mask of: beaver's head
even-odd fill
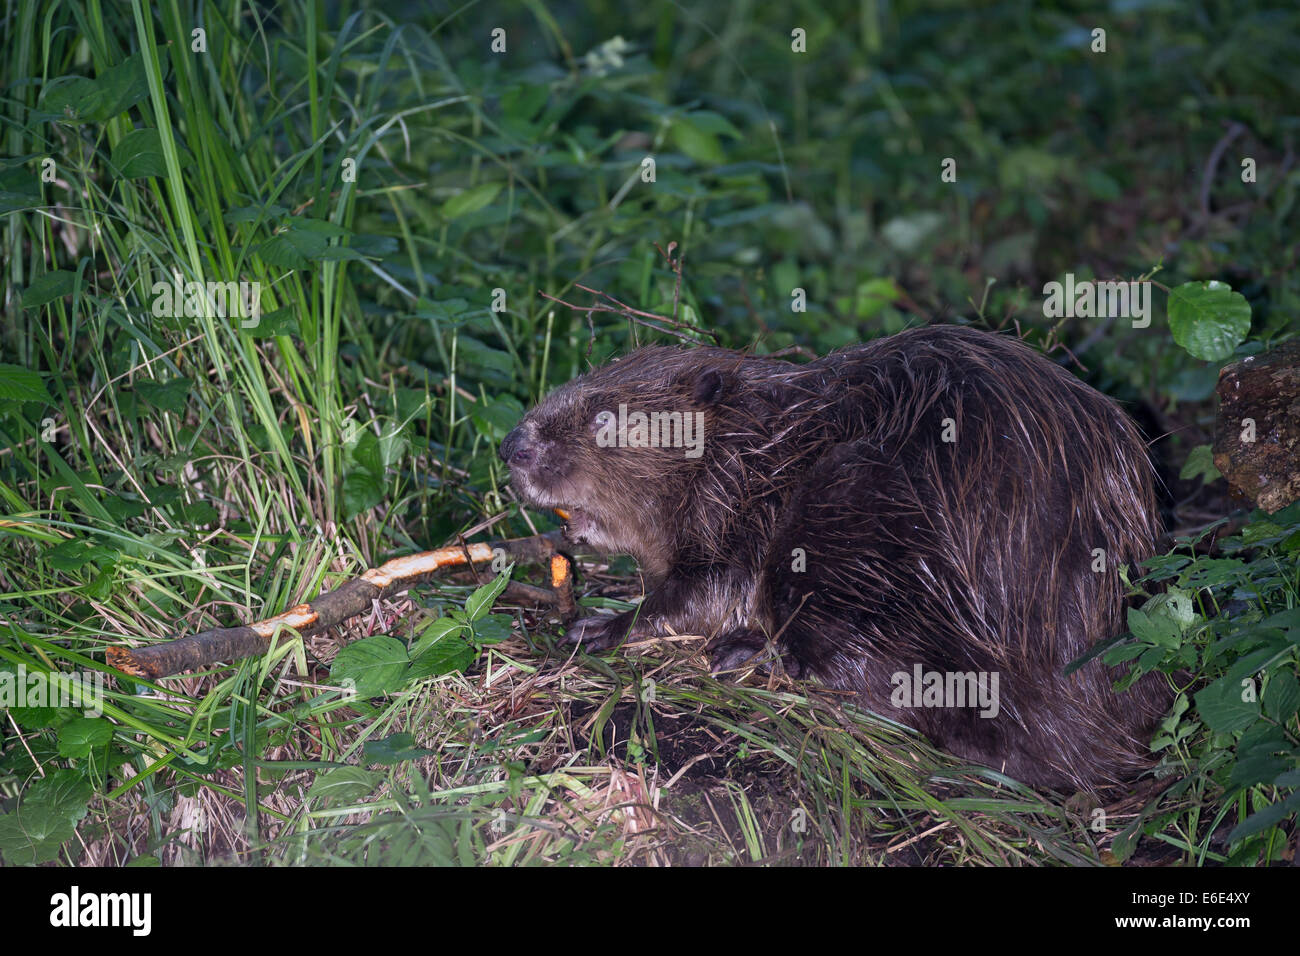
[[[512,485],[526,505],[559,510],[566,518],[568,538],[608,553],[631,553],[652,573],[661,569],[671,552],[673,519],[688,495],[689,486],[709,454],[710,431],[743,359],[727,350],[648,347],[596,369],[555,390],[526,415],[501,443],[500,455],[510,468]]]

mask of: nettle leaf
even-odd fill
[[[49,403],[50,397],[38,372],[19,366],[7,364],[0,364],[0,400],[21,402],[32,401]]]
[[[271,237],[257,248],[257,254],[269,265],[289,269],[306,269],[310,261],[321,253],[327,244],[320,237],[295,233],[291,229]]]
[[[377,478],[382,479],[385,469],[378,437],[367,428],[363,427],[358,430],[350,451],[353,461],[359,466]]]
[[[403,429],[391,424],[384,427],[378,439],[379,454],[384,468],[392,467],[405,460],[408,452],[409,443]]]
[[[166,176],[167,169],[159,130],[152,128],[132,130],[124,136],[112,150],[111,165],[116,169],[119,178],[130,179],[152,176]],[[181,168],[186,168],[194,162],[193,157],[183,145],[178,144],[178,161]]]
[[[417,308],[414,314],[418,317],[429,318],[440,324],[445,322],[453,327],[461,327],[473,312],[468,301],[462,298],[453,298],[443,300],[436,300],[420,299],[417,303]]]
[[[0,160],[0,215],[10,212],[34,208],[42,203],[40,188],[37,177],[30,171],[19,165],[13,165],[19,158],[14,158],[7,160]],[[43,159],[43,156],[30,156],[23,159]]]
[[[374,635],[349,644],[340,651],[330,668],[331,681],[335,684],[350,680],[358,697],[367,698],[382,696],[401,686],[408,659],[406,648],[401,641],[386,635]]]
[[[149,89],[144,63],[143,53],[135,53],[120,64],[105,71],[98,79],[101,102],[95,107],[93,118],[99,121],[106,121],[132,107],[149,96]],[[168,62],[164,49],[159,58],[165,75]]]
[[[1176,342],[1194,356],[1207,361],[1220,361],[1230,356],[1251,330],[1251,309],[1246,299],[1223,282],[1212,280],[1204,282],[1189,282],[1172,289],[1169,296],[1168,313],[1171,331]]]
[[[470,622],[475,621],[487,615],[496,599],[502,592],[509,582],[510,576],[508,571],[502,573],[492,581],[479,587],[470,595],[465,604],[465,611]]]
[[[1260,718],[1260,707],[1258,701],[1243,700],[1244,686],[1240,680],[1228,676],[1217,680],[1195,694],[1195,699],[1198,712],[1208,727],[1215,733],[1230,733],[1245,729]]]
[[[296,309],[290,305],[272,311],[262,313],[258,316],[255,324],[248,325],[244,324],[254,321],[250,318],[240,320],[240,330],[254,338],[267,338],[275,336],[301,336],[301,327]]]
[[[318,258],[324,261],[360,261],[365,258],[356,250],[344,245],[327,245]]]
[[[1153,613],[1130,607],[1127,613],[1127,622],[1131,631],[1137,639],[1145,644],[1163,648],[1171,648],[1179,646],[1181,633],[1178,623],[1171,617],[1163,613]]]
[[[47,272],[35,278],[22,294],[23,308],[37,308],[57,299],[73,294],[76,276],[74,272],[59,269]]]
[[[1250,569],[1244,562],[1234,558],[1212,558],[1197,561],[1192,571],[1188,573],[1184,586],[1190,588],[1224,588],[1249,582],[1251,576]]]
[[[1272,674],[1262,696],[1263,711],[1272,719],[1281,724],[1290,720],[1300,709],[1300,683],[1293,672],[1284,669]]]
[[[330,770],[319,777],[308,790],[308,797],[316,799],[330,799],[344,804],[356,802],[371,794],[382,781],[384,775],[359,767],[343,767]]]
[[[79,571],[88,564],[100,565],[117,559],[119,552],[115,549],[101,545],[90,539],[73,538],[63,541],[48,550],[45,554],[45,560],[53,570],[71,573]]]
[[[501,190],[503,184],[499,182],[493,182],[479,185],[463,191],[447,200],[442,206],[442,216],[450,221],[477,211],[489,205],[496,197]]]
[[[136,382],[135,391],[139,397],[149,404],[164,411],[170,411],[179,418],[184,415],[189,395],[193,389],[193,381],[184,377],[178,377],[164,383],[149,381]]]
[[[39,107],[42,112],[56,115],[62,123],[84,123],[93,121],[104,101],[104,94],[96,81],[82,76],[65,76],[52,79],[44,86],[39,102]]]
[[[495,398],[485,405],[475,405],[469,416],[480,434],[494,442],[499,442],[518,423],[524,412],[522,404],[514,396],[506,395]]]
[[[1291,762],[1288,758],[1278,756],[1262,751],[1257,751],[1244,755],[1239,754],[1236,761],[1232,766],[1228,781],[1233,785],[1241,787],[1250,787],[1270,782],[1283,770],[1290,766]]]
[[[80,717],[63,724],[58,733],[58,748],[61,756],[72,758],[80,758],[88,756],[93,749],[105,745],[111,741],[113,734],[113,726],[109,721],[102,718],[94,718]]]
[[[349,234],[348,230],[322,220],[296,218],[284,229],[258,247],[258,254],[270,265],[299,270],[308,268],[310,262],[328,257],[340,258],[329,245],[330,238],[340,238]]]
[[[343,487],[343,499],[345,515],[349,519],[370,510],[382,501],[385,493],[385,486],[381,479],[365,468],[351,470],[345,477]]]
[[[461,335],[458,340],[457,365],[468,375],[472,375],[485,380],[497,379],[508,382],[515,366],[510,354],[502,350],[493,348],[467,335]]]
[[[287,216],[290,211],[286,208],[274,203],[263,206],[248,206],[238,207],[228,210],[223,216],[224,222],[228,224],[245,223],[245,222],[254,223],[261,221],[276,220]]]

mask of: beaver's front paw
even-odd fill
[[[764,676],[771,672],[774,661],[774,655],[766,637],[762,632],[752,628],[738,628],[720,634],[708,643],[705,648],[710,660],[710,672],[715,675],[742,670],[753,666]],[[793,678],[800,677],[801,667],[791,654],[783,653],[780,658],[786,674]]]
[[[580,619],[570,626],[564,634],[563,641],[570,644],[581,644],[584,650],[590,653],[614,648],[621,644],[628,635],[628,630],[632,622],[632,617],[626,613],[611,615],[594,615]]]

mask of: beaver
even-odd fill
[[[712,347],[647,346],[560,386],[524,416],[499,447],[518,495],[526,505],[560,510],[568,540],[637,559],[650,587],[637,609],[578,620],[565,636],[592,651],[668,631],[706,635],[711,668],[718,673],[762,665],[855,693],[865,708],[914,728],[947,750],[1033,786],[1090,790],[1131,779],[1151,764],[1148,736],[1168,703],[1168,682],[1150,674],[1121,694],[1112,685],[1123,673],[1094,659],[1067,676],[1066,665],[1124,630],[1125,589],[1117,569],[1153,555],[1160,526],[1152,467],[1139,431],[1116,404],[1012,336],[955,326],[927,326],[848,348],[804,364]]]

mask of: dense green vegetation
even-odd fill
[[[958,766],[895,727],[801,686],[738,686],[710,680],[681,644],[572,661],[552,655],[554,627],[494,597],[501,586],[452,576],[318,638],[284,637],[271,655],[157,685],[117,677],[94,714],[72,706],[7,707],[0,723],[0,856],[6,863],[364,860],[371,862],[1114,862],[1139,854],[1174,863],[1265,863],[1294,852],[1299,796],[1300,512],[1245,515],[1206,461],[1218,369],[1300,329],[1297,10],[1248,2],[1121,2],[1094,14],[1072,4],[849,3],[780,5],[528,1],[520,4],[170,3],[9,1],[0,10],[6,57],[0,69],[0,672],[107,674],[103,648],[277,614],[398,553],[552,526],[512,505],[495,448],[526,406],[557,383],[637,343],[676,339],[815,353],[931,320],[1016,330],[1132,409],[1153,436],[1166,480],[1171,553],[1129,577],[1152,596],[1109,655],[1170,674],[1183,693],[1158,742],[1161,782],[1098,807],[1031,792],[989,771]],[[1152,323],[1044,316],[1044,283],[1155,277]],[[255,319],[189,294],[188,282],[257,284]],[[624,560],[589,576],[608,604],[636,595]],[[581,285],[660,318],[570,309],[597,301]],[[1235,522],[1226,542],[1206,533],[1222,518]],[[1244,677],[1258,699],[1231,698]]]

